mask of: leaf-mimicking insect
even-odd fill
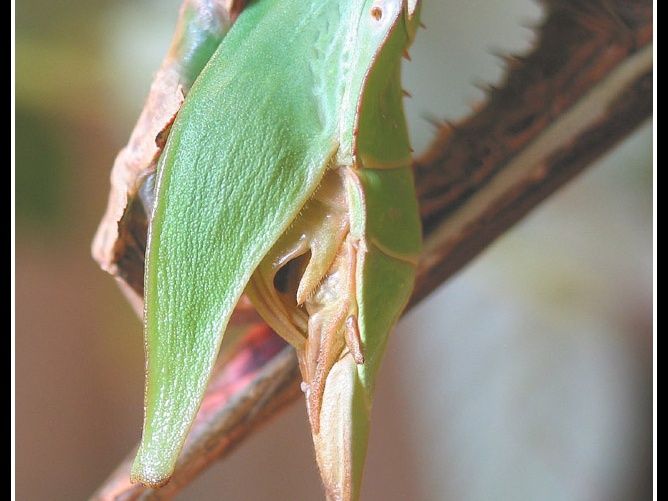
[[[133,480],[155,487],[167,482],[203,396],[229,317],[244,291],[269,325],[295,347],[298,355],[318,462],[328,496],[338,499],[358,498],[367,443],[374,384],[389,335],[410,297],[421,244],[421,229],[411,167],[411,149],[402,104],[401,61],[419,25],[417,0],[254,0],[245,8],[194,82],[172,126],[157,168],[155,200],[150,220],[146,256],[145,299],[146,392],[143,434],[132,472]]]

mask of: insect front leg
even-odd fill
[[[319,416],[327,376],[333,365],[348,352],[358,364],[364,362],[363,349],[358,326],[357,273],[365,247],[362,240],[350,231],[350,202],[346,185],[349,180],[345,168],[333,168],[327,172],[315,193],[288,230],[279,240],[256,270],[245,291],[260,314],[275,330],[297,349],[312,429],[316,434],[319,429]]]
[[[274,329],[296,348],[299,361],[317,459],[330,499],[356,499],[360,487],[368,437],[370,414],[375,377],[384,353],[387,338],[410,296],[418,255],[420,235],[417,205],[408,196],[412,191],[412,175],[409,169],[359,169],[344,166],[328,170],[318,189],[289,229],[280,239],[256,270],[245,291],[260,313]]]

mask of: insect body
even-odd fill
[[[202,398],[229,317],[244,290],[267,322],[297,349],[319,466],[330,499],[357,499],[365,455],[374,383],[388,335],[405,307],[411,292],[421,241],[420,223],[410,167],[411,151],[403,112],[400,80],[401,56],[412,41],[418,24],[417,1],[395,0],[256,0],[247,6],[195,82],[174,123],[158,166],[156,199],[150,222],[146,259],[145,296],[146,393],[144,431],[133,469],[133,479],[155,487],[167,481]]]

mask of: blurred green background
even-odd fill
[[[650,122],[497,242],[465,270],[403,318],[393,336],[378,388],[363,500],[508,500],[619,501],[651,498],[653,302],[653,129]],[[143,352],[140,323],[110,277],[99,269],[90,254],[90,243],[106,205],[110,170],[116,153],[125,144],[172,36],[179,0],[19,0],[15,4],[15,487],[18,500],[86,500],[136,443],[142,430]],[[522,52],[530,45],[542,13],[539,3],[528,1],[424,1],[423,16],[427,29],[420,32],[405,68],[405,87],[413,96],[406,105],[416,151],[423,151],[434,133],[427,118],[456,119],[466,115],[483,96],[473,83],[496,83],[503,69],[491,52]],[[299,402],[242,445],[229,459],[214,465],[178,499],[322,500],[304,406]]]

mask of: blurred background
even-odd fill
[[[652,475],[653,231],[653,124],[648,123],[498,241],[469,266],[404,317],[392,337],[379,382],[363,494],[363,500],[471,500],[612,501],[651,499]],[[106,205],[110,170],[117,151],[125,144],[143,104],[152,77],[169,45],[180,0],[21,0],[15,3],[15,335],[15,486],[17,500],[86,500],[136,444],[141,432],[143,379],[142,326],[111,278],[91,259],[90,244]],[[519,0],[425,0],[422,14],[427,29],[420,32],[405,68],[405,87],[413,96],[406,105],[415,149],[422,152],[434,134],[429,118],[459,119],[484,97],[474,84],[499,82],[503,68],[493,52],[522,53],[530,46],[543,13],[538,2]],[[179,500],[322,500],[304,405],[298,401],[179,495]]]

